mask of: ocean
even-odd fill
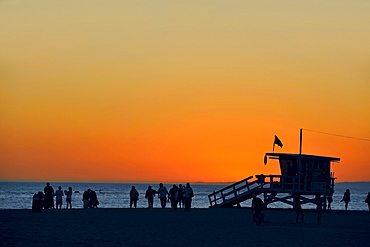
[[[146,191],[149,185],[156,190],[160,187],[158,184],[138,184],[116,183],[82,183],[50,182],[55,191],[60,185],[63,191],[68,189],[68,187],[72,187],[74,192],[72,198],[72,204],[73,208],[82,208],[82,195],[84,191],[88,189],[95,190],[97,194],[100,208],[129,208],[129,194],[131,186],[135,186],[139,193],[138,208],[147,208],[147,201],[144,197]],[[0,210],[9,209],[31,209],[32,205],[32,198],[35,192],[42,191],[45,186],[45,182],[0,182]],[[332,206],[332,210],[344,210],[344,203],[340,202],[346,189],[350,189],[351,193],[351,201],[347,210],[368,211],[368,206],[364,201],[370,189],[370,182],[354,182],[352,183],[336,183]],[[195,196],[192,203],[192,208],[209,208],[209,204],[208,195],[215,191],[223,188],[228,185],[200,184],[192,184]],[[268,208],[292,208],[289,205],[278,202],[276,203],[268,204]],[[240,205],[243,207],[251,207],[251,200],[247,200]],[[308,209],[313,209],[316,207],[312,204],[304,204],[301,208]],[[154,208],[159,208],[160,204],[159,199],[155,197]],[[172,184],[165,184],[168,190],[172,188]],[[63,200],[63,208],[65,208],[65,197]]]

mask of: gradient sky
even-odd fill
[[[109,181],[119,182],[162,181],[219,182],[236,181],[255,174],[279,174],[279,169],[276,160],[263,165],[263,155],[271,151],[275,134],[284,142],[284,148],[275,147],[277,152],[297,153],[299,149],[299,129],[303,128],[349,136],[370,139],[370,2],[363,0],[293,0],[271,1],[251,0],[167,1],[71,0],[67,1],[41,0],[0,0],[0,181]],[[370,142],[303,131],[303,153],[338,157],[342,159],[332,167],[339,181],[370,181]]]

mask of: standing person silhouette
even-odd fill
[[[53,208],[54,210],[54,197],[53,199],[54,194],[54,190],[52,186],[51,187],[49,182],[47,182],[45,188],[44,187],[45,201],[45,208]]]
[[[92,190],[89,193],[89,199],[90,199],[89,203],[89,207],[92,208],[98,208],[99,203],[96,192]]]
[[[139,194],[135,187],[136,186],[132,186],[130,193],[130,207],[131,209],[133,204],[136,209],[137,206],[137,202],[139,199]]]
[[[173,186],[174,187],[170,189],[169,194],[169,199],[171,202],[171,206],[172,210],[176,211],[177,210],[178,198],[178,189],[177,185],[174,184]]]
[[[66,208],[67,210],[69,205],[70,209],[72,209],[72,203],[71,203],[73,191],[72,193],[72,186],[71,188],[70,186],[68,191],[65,191],[66,199]]]
[[[332,194],[330,194],[327,196],[328,206],[328,210],[333,210],[331,208],[331,204],[333,201]]]
[[[183,191],[184,191],[184,198],[185,210],[186,212],[190,212],[191,205],[192,199],[192,197],[194,197],[193,189],[190,187],[190,183],[187,183]]]
[[[256,226],[259,226],[261,224],[262,220],[262,210],[264,210],[264,204],[262,200],[255,195],[253,195],[252,205],[253,219],[256,223]]]
[[[56,207],[58,210],[58,205],[61,210],[62,208],[62,199],[64,195],[63,190],[62,192],[62,188],[63,187],[59,186],[57,191],[55,192],[56,200]]]
[[[369,212],[370,210],[370,192],[369,192],[365,200],[365,204],[366,202],[368,204]]]
[[[322,221],[322,215],[323,205],[323,201],[321,197],[321,195],[316,195],[315,198],[316,207],[318,215],[317,216],[317,224],[319,224],[320,225]]]
[[[351,190],[347,189],[344,194],[342,200],[339,202],[343,202],[344,200],[345,204],[345,209],[347,212],[348,206],[349,201],[350,203],[350,191]]]
[[[161,207],[164,208],[166,207],[166,203],[168,192],[166,188],[166,187],[163,186],[163,183],[160,183],[159,185],[160,187],[157,192],[158,194],[159,200],[160,198]]]
[[[156,192],[157,191],[153,190],[151,186],[148,186],[148,188],[146,192],[145,197],[148,201],[148,206],[149,210],[151,208],[153,208],[154,199]]]
[[[89,208],[90,192],[91,190],[89,189],[83,193],[82,202],[83,200],[83,208],[85,209]]]
[[[178,199],[179,209],[180,207],[181,209],[184,204],[184,194],[183,189],[184,189],[182,185],[183,184],[179,184],[178,191]]]
[[[301,201],[300,203],[299,195],[297,195],[294,200],[294,207],[296,214],[296,223],[300,222],[299,221],[299,217],[301,214],[301,222],[304,223],[304,215],[303,210],[301,206]]]

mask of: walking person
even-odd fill
[[[191,188],[189,183],[187,183],[184,189],[184,198],[185,210],[186,212],[190,212],[191,205],[192,199],[194,196],[193,189]]]
[[[252,205],[253,221],[257,222],[256,223],[256,226],[259,226],[261,223],[263,219],[262,218],[262,212],[264,209],[264,204],[262,200],[255,195],[253,195]]]
[[[345,209],[347,212],[348,206],[349,201],[350,203],[350,191],[351,190],[347,189],[344,194],[342,200],[339,202],[343,202],[344,200],[345,204]]]
[[[332,195],[333,194],[329,194],[327,197],[328,205],[328,210],[332,210],[331,207],[331,203],[333,202]]]
[[[62,199],[64,195],[63,190],[62,192],[62,188],[63,187],[59,186],[57,191],[55,192],[56,200],[56,207],[58,210],[58,205],[60,210],[61,208],[62,210]]]
[[[315,199],[317,214],[318,212],[317,217],[317,224],[320,225],[322,221],[322,215],[323,205],[323,201],[320,195],[316,195]]]
[[[71,188],[70,186],[68,191],[65,191],[66,199],[66,208],[67,210],[69,205],[70,209],[72,209],[72,202],[71,204],[72,196],[73,191],[72,193],[72,186]]]
[[[53,208],[54,210],[54,197],[53,199],[54,194],[54,190],[52,186],[51,187],[49,182],[47,182],[45,187],[44,189],[45,199],[44,203],[45,201],[45,208]]]
[[[149,210],[151,208],[153,208],[154,200],[154,199],[156,192],[157,191],[153,190],[151,186],[148,186],[148,188],[146,192],[145,197],[148,201],[148,206]]]
[[[301,201],[300,203],[299,195],[297,195],[294,200],[294,207],[296,214],[296,223],[300,222],[299,221],[299,216],[301,216],[301,222],[304,223],[304,215],[303,210],[301,206]]]
[[[176,211],[177,210],[178,198],[178,189],[177,184],[176,186],[174,183],[173,188],[170,189],[169,194],[169,199],[171,203],[171,206],[172,210]]]
[[[160,198],[161,207],[164,208],[166,207],[166,204],[168,192],[166,188],[163,184],[164,183],[160,183],[159,185],[160,187],[157,192],[158,194],[159,200]]]
[[[136,186],[132,186],[130,193],[130,207],[131,209],[133,204],[136,209],[137,206],[137,202],[139,198],[139,194],[135,187]]]
[[[179,208],[182,208],[184,205],[184,194],[183,189],[184,189],[182,185],[183,184],[179,184],[178,191],[178,200]]]

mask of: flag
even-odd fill
[[[275,139],[273,145],[273,152],[274,150],[274,146],[277,145],[282,148],[283,146],[283,145],[279,138],[275,135]]]

